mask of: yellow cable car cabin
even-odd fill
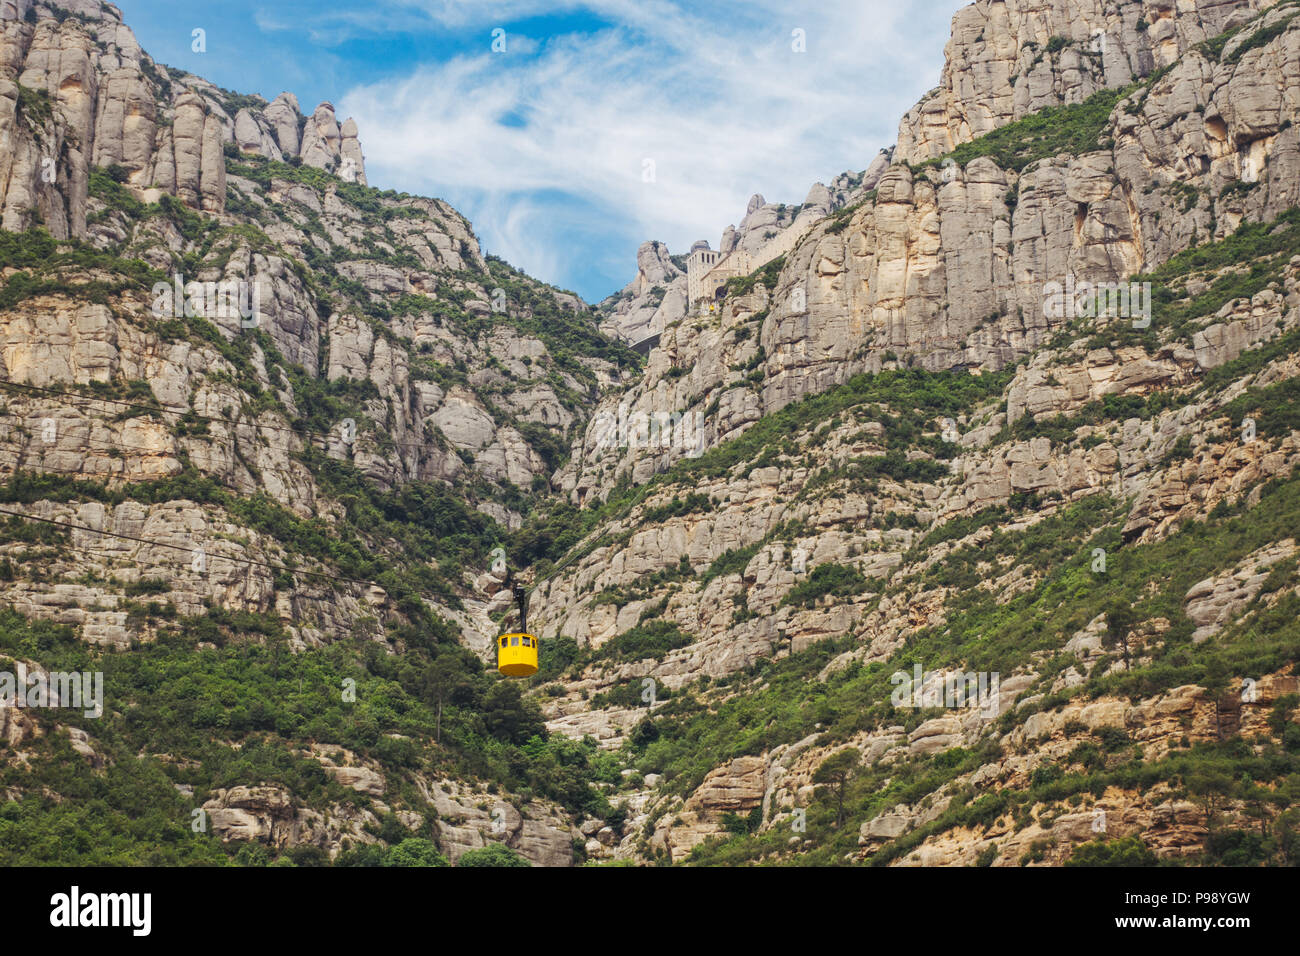
[[[501,636],[498,640],[498,669],[501,674],[510,677],[530,677],[538,671],[538,641],[535,636],[525,633],[514,633]]]
[[[501,674],[508,677],[529,677],[537,673],[539,666],[538,640],[534,635],[527,633],[527,593],[522,584],[517,582],[511,587],[519,609],[520,631],[503,635],[497,639],[498,669]]]

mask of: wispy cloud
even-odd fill
[[[304,17],[294,10],[281,10],[260,6],[251,11],[256,27],[266,33],[303,33],[313,46],[319,48],[334,48],[358,37],[372,36],[425,29],[428,25],[425,15],[417,11],[404,9],[401,4],[394,4],[381,16],[376,16],[375,11],[366,7],[350,8],[321,8]]]
[[[800,203],[812,183],[868,164],[878,148],[893,142],[899,117],[938,77],[952,0],[905,4],[867,0],[788,4],[769,1],[696,5],[658,0],[597,0],[567,4],[522,0],[468,3],[457,0],[399,0],[397,7],[458,28],[483,31],[482,49],[420,66],[397,78],[355,88],[341,98],[340,110],[359,121],[372,181],[443,195],[469,215],[488,247],[533,273],[592,295],[609,291],[630,277],[636,241],[657,237],[679,251],[698,237],[716,241],[725,225],[739,221],[750,193],[763,192],[769,200]],[[616,279],[602,268],[576,235],[599,237],[623,250],[626,264]],[[590,14],[592,27],[545,35],[545,18],[576,9]],[[491,30],[506,28],[506,52],[491,50]],[[526,33],[513,34],[509,24],[521,21]],[[795,31],[801,31],[807,51],[799,52]]]

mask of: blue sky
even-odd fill
[[[801,203],[812,183],[865,167],[880,148],[894,143],[901,114],[938,81],[951,20],[960,0],[819,0],[693,3],[674,0],[373,0],[351,3],[222,1],[218,14],[210,0],[117,0],[143,47],[161,62],[189,70],[229,89],[271,97],[286,89],[296,94],[305,113],[326,99],[358,123],[371,185],[446,198],[472,221],[485,249],[537,276],[596,302],[634,277],[636,248],[644,239],[664,240],[675,254],[702,237],[715,246],[726,225],[740,222],[750,195],[761,192],[769,201]],[[206,30],[207,52],[190,50],[195,28]]]

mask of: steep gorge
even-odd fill
[[[1035,864],[1131,850],[1191,862],[1294,862],[1297,677],[1300,250],[1300,4],[1251,2],[1093,4],[980,0],[956,13],[940,86],[903,118],[896,147],[788,211],[757,199],[723,248],[789,229],[786,254],[727,287],[712,312],[686,311],[679,267],[658,243],[642,247],[637,280],[598,311],[481,253],[469,223],[445,202],[368,188],[357,128],[324,104],[306,117],[290,93],[267,104],[153,63],[110,4],[7,2],[0,51],[0,388],[0,510],[0,654],[33,670],[105,670],[105,717],[0,708],[0,854],[38,862],[373,862],[413,837],[450,857],[497,842],[544,866],[580,861]],[[496,549],[531,580],[543,671],[522,688],[483,669],[510,604]],[[1150,283],[1150,316],[1051,314],[1044,290],[1062,282]],[[953,672],[997,675],[993,707],[896,706],[893,677],[917,666],[932,689]],[[180,275],[184,282],[248,284],[258,316],[190,314],[158,294]],[[116,807],[94,846],[54,848],[52,838],[99,798]],[[698,420],[700,441],[610,439],[609,423]],[[832,811],[824,765],[849,755],[845,817]],[[604,329],[629,339],[661,334],[645,363]]]

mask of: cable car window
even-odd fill
[[[504,648],[508,646],[508,638],[502,636],[501,641],[501,647]]]
[[[511,638],[511,646],[519,646],[519,639],[516,635],[516,637]]]
[[[522,638],[522,646],[527,647],[531,646],[531,642],[527,636]]]

